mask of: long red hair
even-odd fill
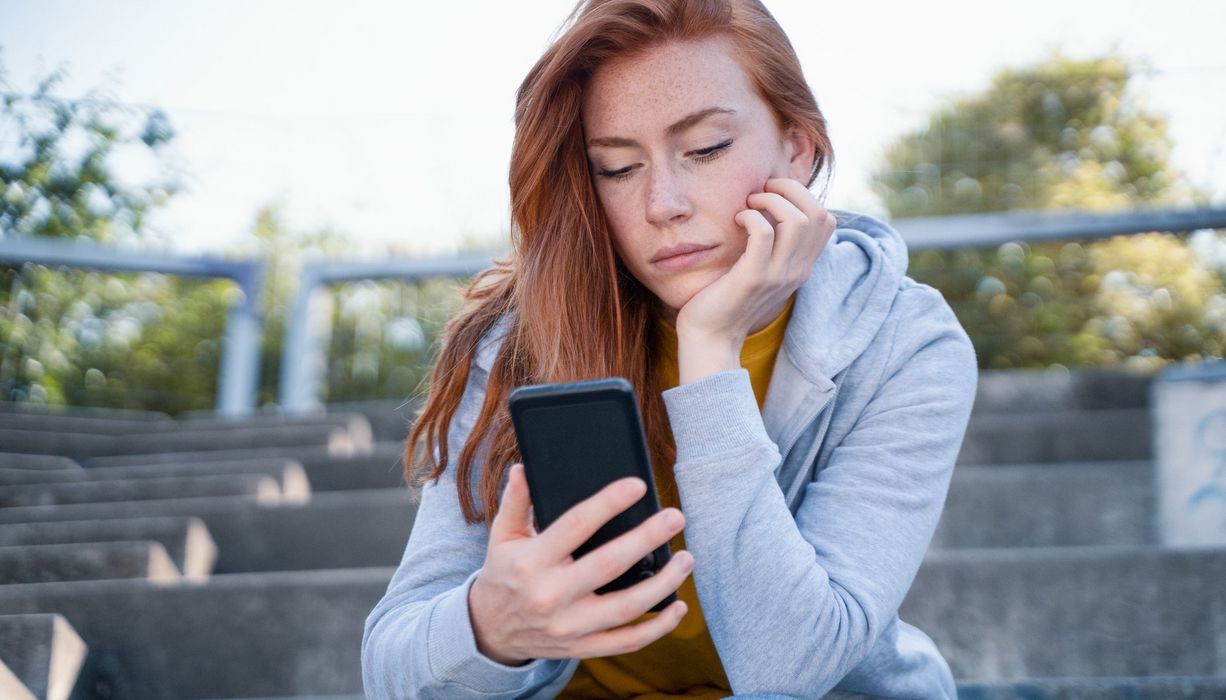
[[[509,392],[520,385],[620,376],[635,387],[654,465],[672,465],[675,449],[650,348],[655,347],[658,299],[629,273],[615,253],[609,228],[597,197],[586,153],[580,115],[582,89],[601,63],[672,40],[695,40],[722,34],[732,39],[742,66],[784,130],[795,127],[810,135],[816,144],[814,168],[808,186],[825,166],[828,184],[833,156],[825,122],[788,38],[764,6],[756,0],[581,0],[560,28],[560,33],[525,78],[517,92],[514,141],[509,174],[512,220],[510,257],[481,272],[466,292],[464,306],[445,326],[428,396],[405,444],[405,468],[409,483],[417,485],[439,477],[451,461],[447,436],[465,388],[479,341],[504,314],[511,321],[489,372],[483,406],[461,449],[455,473],[459,499],[466,522],[491,522],[497,509],[499,489],[506,468],[520,459],[506,404]],[[473,470],[483,466],[477,486],[480,510],[472,492]],[[485,450],[483,465],[477,465],[478,448]]]

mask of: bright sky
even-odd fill
[[[394,241],[402,252],[449,252],[465,237],[504,242],[509,218],[506,178],[511,144],[514,90],[574,4],[573,0],[330,3],[239,0],[107,0],[4,0],[0,7],[0,58],[14,87],[29,91],[34,77],[63,64],[71,71],[62,95],[79,96],[91,87],[108,86],[125,102],[162,107],[177,131],[173,152],[188,188],[155,222],[182,252],[230,250],[247,238],[258,206],[283,201],[289,225],[306,229],[328,223],[355,237],[355,255]],[[1041,0],[985,6],[982,0],[939,0],[925,3],[765,0],[796,48],[830,127],[837,163],[828,206],[882,214],[866,182],[887,142],[924,122],[926,114],[948,96],[981,90],[996,69],[1035,62],[1056,46],[1074,58],[1093,58],[1114,46],[1158,69],[1138,85],[1154,110],[1169,115],[1176,167],[1226,202],[1226,51],[1220,35],[1226,24],[1226,1],[1176,0],[1158,5],[1136,0]],[[122,166],[136,178],[140,163]]]

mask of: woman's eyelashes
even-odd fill
[[[729,140],[713,146],[689,152],[686,156],[693,156],[694,160],[701,162],[709,162],[721,156],[732,144],[734,140]],[[630,166],[614,171],[599,170],[597,174],[604,177],[617,181],[624,180],[630,177],[634,166]]]

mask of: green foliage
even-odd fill
[[[211,406],[216,382],[216,368],[224,315],[235,289],[230,282],[177,279],[155,274],[108,274],[24,264],[0,266],[0,398],[5,400],[181,411]],[[40,80],[28,95],[14,91],[0,73],[0,239],[19,237],[86,238],[105,244],[149,243],[154,236],[147,226],[147,215],[180,190],[164,172],[151,183],[125,184],[112,167],[115,157],[142,158],[161,164],[163,148],[174,134],[164,114],[125,107],[99,91],[71,101],[53,94],[65,75],[59,70]]]
[[[212,407],[224,314],[237,289],[228,281],[202,281],[151,274],[102,274],[29,265],[23,269],[24,281],[0,314],[0,383],[7,399],[55,405],[87,405],[175,412]]]
[[[0,400],[60,405],[81,405],[158,410],[172,414],[213,408],[226,314],[241,292],[231,281],[185,279],[156,274],[99,273],[28,264],[0,267]],[[0,65],[0,245],[5,237],[88,238],[106,244],[150,244],[157,235],[147,224],[149,214],[180,190],[164,176],[139,184],[121,184],[110,159],[122,151],[160,163],[175,134],[165,114],[128,108],[98,94],[70,101],[52,94],[64,76],[59,71],[40,81],[28,95],[18,95],[5,82]],[[332,401],[383,398],[403,399],[420,387],[431,363],[439,329],[458,306],[462,281],[436,280],[418,285],[395,281],[355,283],[325,290],[323,309],[331,324],[325,396]],[[336,230],[293,232],[284,225],[274,204],[258,212],[248,249],[234,252],[266,261],[268,267],[261,307],[265,321],[258,403],[276,402],[285,320],[303,257],[344,258],[349,242]]]
[[[872,183],[894,218],[1022,209],[1047,210],[1123,210],[1142,205],[1170,205],[1208,199],[1193,190],[1169,164],[1170,141],[1163,118],[1149,113],[1130,84],[1138,69],[1118,55],[1080,62],[1057,54],[1035,66],[1000,71],[984,93],[959,100],[933,114],[925,128],[901,138],[889,147]],[[925,251],[912,254],[910,275],[941,290],[968,331],[984,368],[1115,365],[1152,370],[1169,361],[1220,356],[1226,340],[1219,316],[1224,303],[1221,272],[1211,258],[1194,253],[1183,235],[1155,233],[1086,242],[1026,244],[1008,243],[994,250]],[[1222,240],[1212,233],[1201,247],[1213,248]]]
[[[99,91],[72,101],[57,98],[52,92],[65,76],[60,70],[39,81],[30,95],[13,93],[0,70],[0,90],[3,94],[2,112],[4,157],[0,162],[0,237],[31,236],[92,239],[104,243],[132,243],[148,235],[144,224],[148,213],[179,191],[179,185],[168,179],[142,186],[125,185],[114,173],[111,159],[118,153],[157,160],[163,146],[174,137],[166,116],[158,111],[145,112],[119,105]]]
[[[393,281],[365,281],[347,285],[331,292],[333,329],[327,352],[329,362],[324,396],[330,401],[349,401],[373,398],[403,398],[424,390],[437,348],[436,341],[445,323],[458,308],[460,299],[459,281],[439,279],[416,284]]]
[[[423,389],[437,349],[437,338],[447,319],[458,309],[467,280],[436,279],[419,282],[368,280],[331,286],[318,293],[312,310],[325,338],[327,363],[321,397],[331,402],[377,399],[403,399]],[[291,231],[284,224],[276,206],[267,206],[258,213],[254,236],[258,245],[248,254],[266,261],[268,272],[264,297],[265,337],[262,353],[260,403],[275,402],[279,380],[281,346],[290,305],[298,287],[299,272],[305,259],[342,257],[349,243],[341,233],[327,229],[304,233]]]

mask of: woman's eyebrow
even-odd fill
[[[667,135],[674,136],[683,132],[708,117],[717,114],[736,114],[736,110],[719,107],[708,107],[686,116],[666,128]],[[622,137],[599,137],[588,140],[588,147],[631,147],[639,145],[635,140]]]

